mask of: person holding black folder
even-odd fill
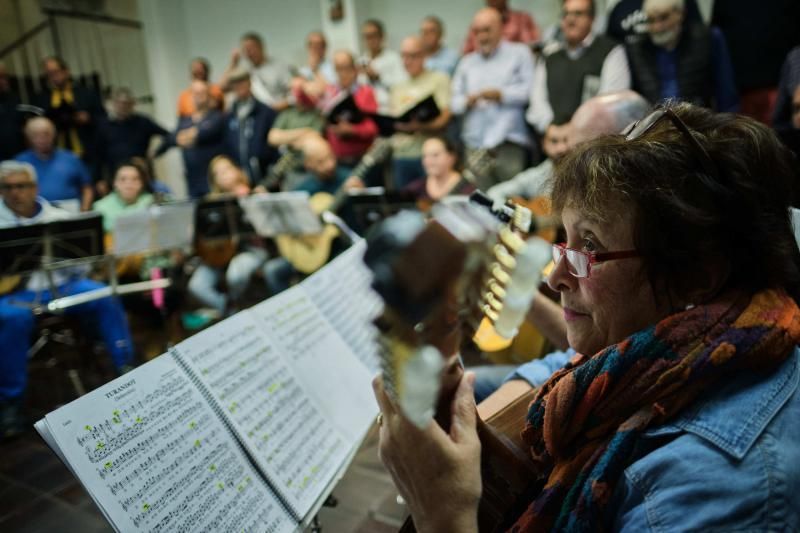
[[[423,144],[430,137],[442,133],[451,116],[449,108],[450,94],[450,78],[442,72],[432,71],[425,68],[425,52],[421,39],[414,35],[404,39],[401,44],[401,57],[409,79],[392,87],[390,95],[390,105],[393,118],[375,117],[382,135],[391,135],[393,155],[393,177],[395,188],[400,189],[412,181],[425,174],[421,161]]]
[[[328,85],[323,95],[319,99],[309,94],[303,95],[318,107],[326,118],[324,136],[330,144],[338,162],[344,166],[355,167],[360,159],[372,144],[378,133],[377,126],[370,116],[377,112],[377,104],[372,87],[358,82],[355,60],[350,52],[342,50],[334,53],[333,62],[337,77],[337,83]]]

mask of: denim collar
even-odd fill
[[[741,460],[759,437],[765,428],[783,406],[797,390],[800,379],[800,348],[795,348],[795,352],[772,373],[767,375],[756,372],[747,372],[722,385],[705,400],[699,402],[672,422],[644,432],[643,437],[660,437],[685,432],[695,435],[709,442],[737,460]]]

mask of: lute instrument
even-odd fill
[[[501,330],[514,329],[513,319],[521,314],[517,308],[505,314],[501,301],[531,281],[525,270],[540,268],[544,265],[532,265],[527,261],[526,242],[506,223],[500,222],[485,209],[471,204],[440,204],[433,207],[433,219],[427,224],[419,213],[404,212],[388,219],[369,237],[365,260],[375,274],[373,286],[384,301],[384,312],[376,319],[385,389],[412,422],[423,428],[433,417],[446,431],[449,427],[452,396],[463,373],[457,354],[469,344],[485,313]],[[534,465],[519,436],[529,398],[525,396],[514,399],[491,420],[479,420],[478,429],[482,444],[482,465],[483,493],[479,509],[480,531],[493,531],[511,521],[530,499],[529,490],[537,476]],[[401,531],[415,531],[409,519]]]

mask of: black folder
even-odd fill
[[[425,123],[432,121],[439,116],[441,112],[433,96],[429,95],[401,115],[397,117],[376,114],[371,116],[378,127],[380,136],[392,136],[396,131],[396,123],[408,123],[414,120],[418,122]]]
[[[331,106],[326,114],[327,121],[332,124],[336,124],[340,122],[345,121],[352,123],[360,123],[365,119],[365,115],[358,107],[352,95],[346,92],[342,92],[331,102]]]

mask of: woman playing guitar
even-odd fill
[[[198,239],[195,244],[197,255],[201,258],[201,262],[190,278],[188,286],[189,291],[195,298],[221,315],[225,313],[230,307],[245,291],[253,273],[262,266],[269,256],[259,241],[241,242],[237,234],[220,239],[208,240]],[[209,165],[209,183],[211,191],[207,198],[215,199],[246,196],[251,192],[248,179],[242,170],[228,156],[216,156]],[[217,285],[224,274],[228,294],[218,290]]]

